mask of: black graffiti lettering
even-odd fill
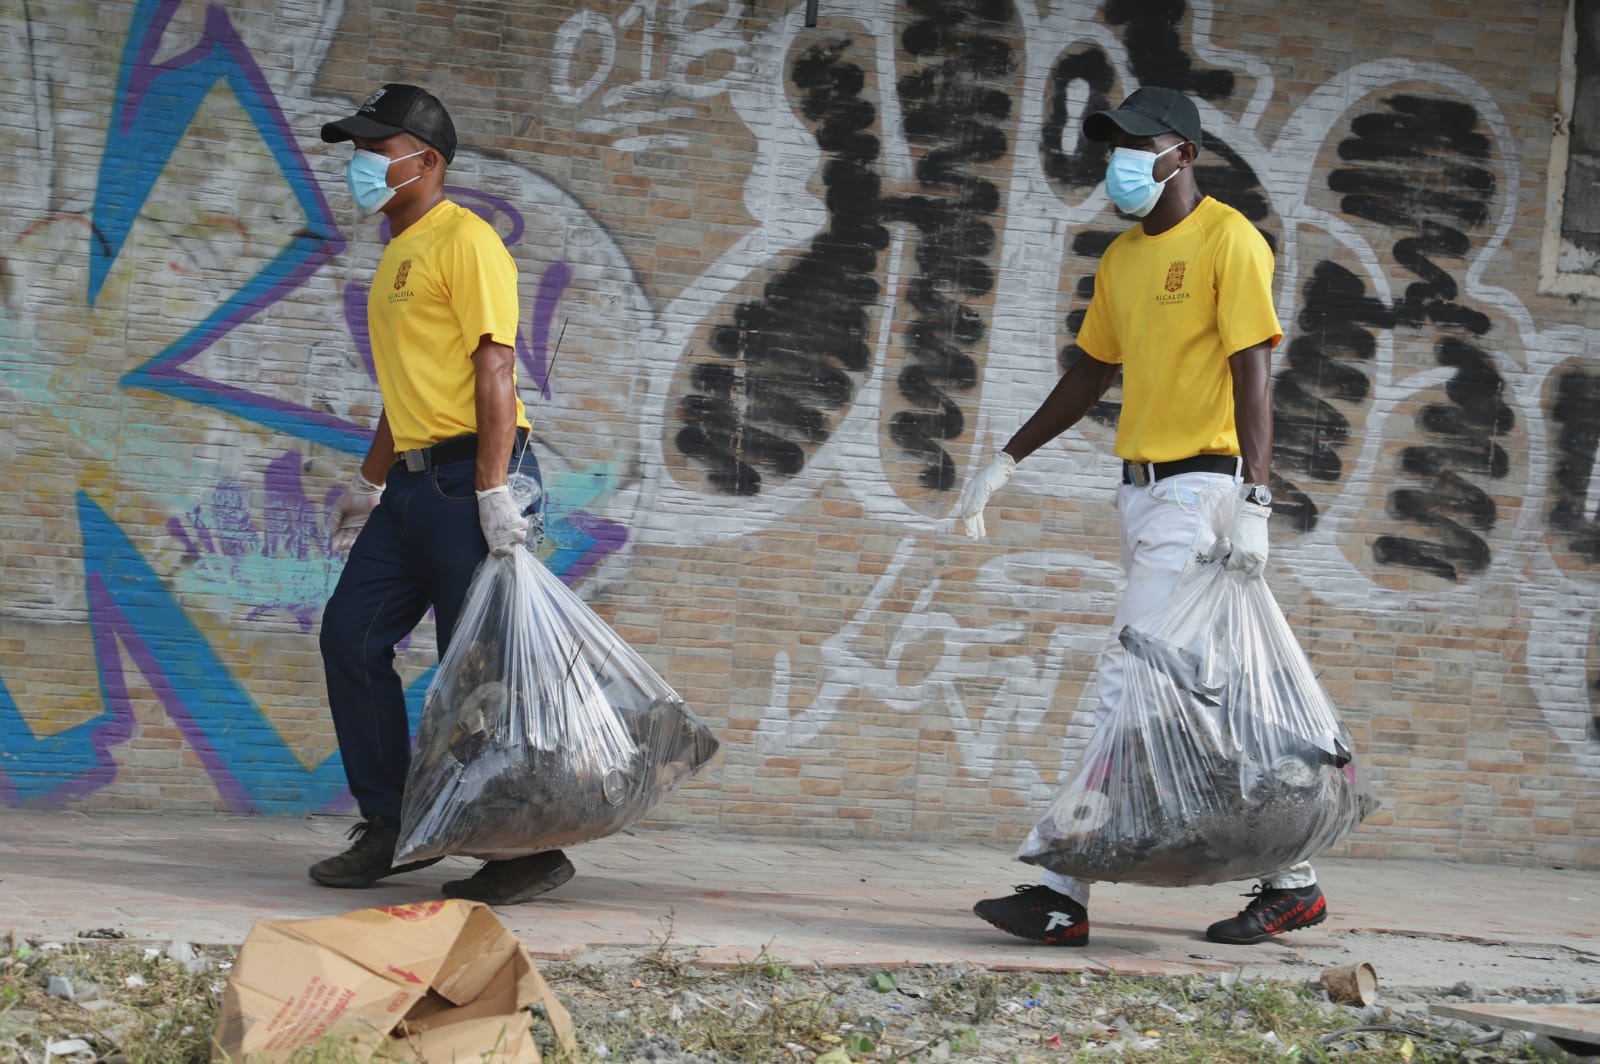
[[[1398,489],[1389,495],[1390,512],[1395,516],[1429,528],[1438,537],[1432,541],[1389,535],[1379,536],[1374,544],[1374,557],[1381,563],[1417,568],[1454,581],[1460,571],[1478,572],[1486,568],[1491,560],[1490,552],[1481,537],[1468,528],[1487,531],[1495,521],[1495,507],[1492,500],[1478,487],[1453,472],[1447,472],[1436,478],[1426,489]]]
[[[1016,13],[1009,0],[983,0],[978,4],[927,0],[915,0],[909,5],[920,17],[902,33],[902,46],[923,63],[920,68],[900,78],[897,88],[905,109],[905,130],[917,159],[914,173],[921,188],[943,193],[885,199],[885,218],[909,223],[917,232],[916,260],[921,275],[910,285],[911,324],[906,331],[910,359],[897,380],[900,395],[915,409],[897,411],[890,420],[889,438],[923,463],[918,479],[927,488],[946,491],[956,483],[956,466],[943,444],[962,435],[967,418],[951,393],[970,391],[978,383],[977,363],[967,351],[987,333],[986,317],[966,300],[988,296],[994,286],[995,231],[987,219],[1000,208],[1000,194],[994,183],[972,174],[972,166],[1003,159],[1010,145],[1002,123],[1011,116],[1011,97],[995,82],[1011,77],[1014,55],[1002,34],[1013,29]]]
[[[1091,188],[1104,180],[1108,152],[1106,145],[1080,137],[1076,128],[1071,132],[1078,146],[1070,153],[1061,147],[1069,122],[1080,122],[1083,116],[1068,113],[1068,96],[1071,84],[1076,81],[1083,81],[1089,90],[1084,115],[1111,107],[1108,95],[1115,81],[1115,74],[1103,50],[1094,46],[1087,46],[1058,60],[1052,71],[1049,87],[1048,110],[1041,134],[1041,156],[1044,171],[1052,181],[1076,190]]]
[[[1552,503],[1547,517],[1551,527],[1567,535],[1570,549],[1592,564],[1600,564],[1600,515],[1595,516],[1598,501],[1591,496],[1600,449],[1600,376],[1575,367],[1558,375],[1555,380],[1552,420],[1558,428],[1553,437],[1557,456],[1552,477]],[[1600,693],[1600,678],[1596,679],[1596,690]]]
[[[1179,89],[1209,100],[1224,99],[1232,94],[1235,82],[1233,72],[1221,69],[1199,69],[1184,48],[1178,28],[1187,13],[1185,0],[1107,0],[1104,19],[1112,26],[1126,26],[1123,34],[1134,76],[1141,85],[1157,85]]]
[[[860,67],[845,58],[851,42],[841,39],[809,49],[794,65],[793,81],[802,94],[801,112],[816,125],[816,143],[831,156],[822,170],[830,225],[798,260],[765,286],[761,299],[740,305],[733,324],[715,330],[710,347],[719,360],[695,362],[689,378],[697,392],[681,400],[677,413],[683,425],[674,440],[680,452],[706,466],[708,480],[715,489],[735,494],[758,494],[764,475],[792,476],[804,468],[809,448],[830,437],[839,412],[853,401],[858,384],[852,375],[870,368],[869,311],[879,300],[878,255],[889,243],[882,221],[879,177],[873,169],[880,143],[871,131],[877,111],[862,95],[866,80]]]
[[[1505,383],[1491,356],[1471,340],[1491,332],[1489,315],[1459,302],[1456,278],[1441,261],[1466,259],[1473,247],[1467,231],[1485,224],[1496,186],[1493,171],[1477,163],[1489,159],[1490,145],[1472,105],[1453,100],[1399,94],[1383,101],[1388,110],[1357,117],[1337,153],[1347,165],[1329,173],[1328,188],[1340,194],[1342,212],[1404,232],[1393,244],[1394,260],[1418,278],[1393,305],[1394,327],[1435,328],[1435,359],[1456,371],[1443,389],[1449,402],[1424,404],[1413,420],[1422,439],[1401,450],[1398,473],[1422,481],[1424,486],[1396,488],[1389,496],[1389,514],[1427,530],[1429,541],[1393,535],[1380,536],[1373,547],[1378,562],[1420,569],[1452,580],[1487,567],[1491,554],[1481,534],[1493,528],[1497,515],[1494,500],[1470,478],[1499,479],[1509,474],[1510,458],[1498,441],[1515,426],[1513,413],[1504,399]]]
[[[1288,520],[1302,533],[1316,528],[1319,512],[1314,500],[1288,475],[1293,472],[1324,482],[1337,482],[1345,472],[1340,452],[1348,444],[1350,421],[1330,400],[1356,404],[1367,400],[1371,386],[1366,364],[1373,360],[1378,342],[1370,327],[1392,328],[1395,316],[1386,303],[1368,294],[1362,279],[1333,261],[1318,262],[1303,290],[1301,308],[1285,355],[1286,365],[1274,380],[1274,516]]]

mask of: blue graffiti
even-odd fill
[[[220,3],[207,7],[204,36],[197,46],[158,64],[153,60],[180,0],[139,0],[122,59],[93,208],[88,301],[93,305],[139,214],[202,103],[219,83],[225,83],[254,123],[305,214],[306,222],[277,256],[200,323],[144,365],[125,375],[122,385],[164,393],[348,453],[363,454],[371,434],[342,418],[216,381],[186,370],[186,364],[253,314],[282,298],[344,248],[346,242],[263,74]]]
[[[117,770],[108,748],[129,738],[132,727],[132,714],[120,715],[111,708],[89,720],[41,739],[32,732],[6,685],[0,679],[0,802],[12,805],[56,805],[110,783]]]
[[[109,516],[84,493],[78,493],[78,512],[87,584],[104,590],[104,602],[91,601],[90,622],[96,634],[97,651],[111,646],[110,635],[124,648],[202,763],[229,807],[236,812],[300,813],[325,807],[342,797],[346,782],[336,753],[313,766],[305,765],[227,668],[136,547]],[[116,703],[127,696],[122,655],[100,652],[98,664],[113,713],[122,708]]]
[[[94,718],[44,738],[36,737],[4,683],[0,680],[0,803],[54,807],[110,784],[117,771],[110,749],[131,737],[135,724],[124,660],[130,660],[199,758],[228,808],[233,812],[293,815],[345,807],[350,801],[338,752],[307,766],[279,735],[269,718],[236,680],[137,548],[100,506],[81,492],[77,499],[90,618],[105,711]],[[426,693],[438,668],[436,663],[407,687],[406,701],[413,732],[419,722]]]
[[[348,806],[350,801],[337,752],[310,766],[289,746],[127,535],[101,507],[80,491],[78,501],[89,623],[98,668],[102,713],[42,738],[33,731],[8,687],[0,679],[0,804],[57,805],[108,785],[118,773],[113,751],[136,731],[128,661],[179,729],[230,810],[242,813],[294,814]],[[138,0],[124,53],[93,206],[88,303],[94,305],[139,216],[204,100],[221,84],[230,89],[260,134],[308,220],[281,252],[194,328],[120,381],[124,388],[143,388],[201,405],[340,452],[364,454],[371,429],[316,410],[205,377],[185,367],[245,320],[286,296],[347,245],[266,80],[220,3],[209,5],[200,44],[160,63],[154,61],[180,0]],[[569,475],[551,493],[546,555],[551,568],[570,585],[626,542],[627,530],[582,508],[615,488],[615,475],[600,469]],[[572,276],[568,263],[558,261],[545,270],[535,302],[530,345],[518,330],[518,362],[547,399],[554,355],[549,343],[557,307]],[[508,225],[507,243],[515,243],[524,226],[514,206],[486,193],[452,187],[451,192],[492,223]],[[436,664],[407,688],[407,712],[415,730]],[[347,313],[357,347],[366,348],[365,329],[347,295]],[[265,533],[263,557],[275,554]]]

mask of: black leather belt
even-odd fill
[[[1205,454],[1169,462],[1155,463],[1123,463],[1122,476],[1123,483],[1139,486],[1147,485],[1179,474],[1199,472],[1224,473],[1236,476],[1242,476],[1242,459],[1235,456]]]
[[[439,442],[428,447],[397,452],[397,461],[405,465],[408,471],[415,473],[427,472],[436,467],[458,461],[475,460],[477,453],[477,434],[469,434]],[[512,453],[514,459],[526,444],[527,430],[518,427]]]

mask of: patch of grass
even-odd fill
[[[44,1059],[46,1046],[53,1042],[80,1038],[104,1059],[119,1058],[127,1064],[185,1064],[210,1060],[210,1043],[226,975],[217,965],[231,963],[234,950],[209,951],[207,970],[194,972],[154,950],[96,941],[53,943],[30,941],[9,934],[0,938],[0,1064]],[[49,994],[52,977],[66,982],[76,1001]]]
[[[1300,1064],[1484,1064],[1537,1059],[1521,1035],[1498,1043],[1470,1044],[1453,1025],[1435,1025],[1420,1011],[1357,1010],[1334,1006],[1298,984],[1219,978],[1150,979],[1078,973],[995,973],[969,968],[893,969],[893,987],[873,989],[874,969],[793,968],[763,952],[731,970],[700,967],[671,943],[670,922],[658,946],[596,963],[564,962],[540,966],[574,1018],[580,1051],[569,1057],[540,1035],[550,1064],[623,1064],[631,1053],[663,1059],[698,1054],[701,1064],[744,1062],[807,1064],[827,1052],[859,1064],[919,1064],[944,1060],[985,1064],[1085,1064],[1112,1056],[1154,1064],[1273,1061]],[[66,942],[54,947],[0,934],[0,1064],[39,1064],[49,1042],[81,1037],[108,1064],[199,1064],[207,1060],[232,950],[206,951],[217,968],[199,973],[130,943]],[[298,1051],[295,1064],[348,1064],[356,1058],[335,1038]],[[52,975],[85,992],[76,1003],[48,994]],[[378,1060],[410,1060],[402,1043]]]
[[[655,944],[640,960],[640,967],[651,973],[660,981],[669,982],[675,985],[685,985],[697,980],[699,969],[695,966],[697,951],[688,948],[673,946],[672,941],[675,924],[675,912],[671,910],[659,921],[663,926],[663,930]]]

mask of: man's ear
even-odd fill
[[[1178,149],[1178,153],[1184,167],[1192,166],[1199,153],[1198,146],[1192,141],[1185,140]]]

